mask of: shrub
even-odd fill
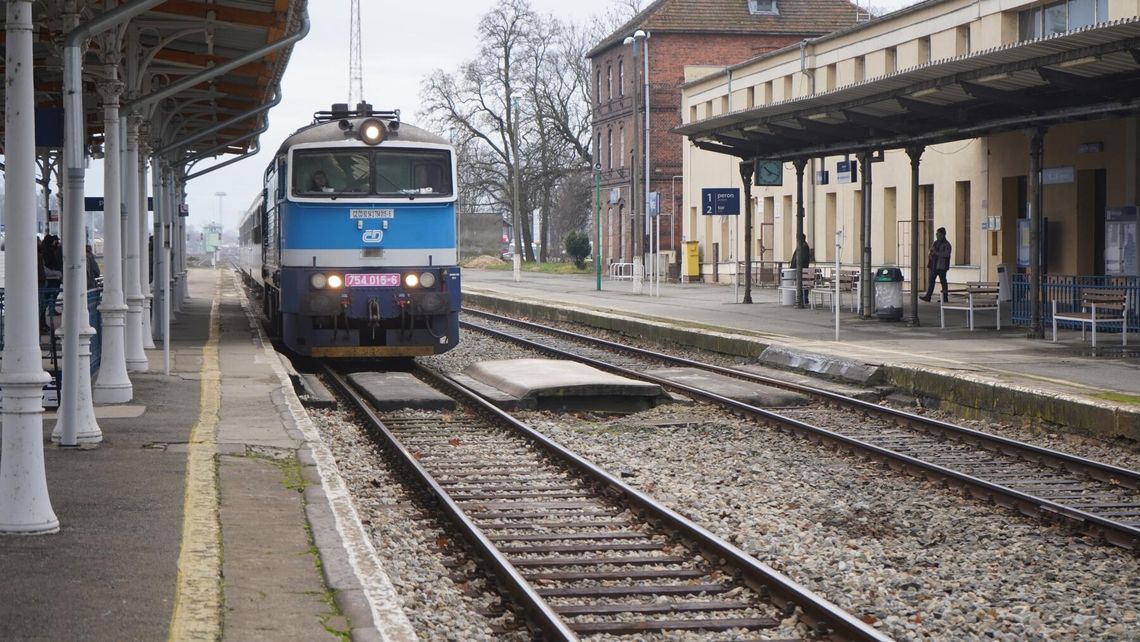
[[[589,238],[583,231],[572,231],[565,237],[565,246],[567,254],[571,257],[575,265],[579,269],[585,269],[585,259],[591,254],[591,246]]]

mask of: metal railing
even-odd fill
[[[40,343],[45,368],[52,376],[54,381],[59,381],[62,338],[57,331],[62,321],[62,289],[56,287],[38,289],[38,320],[40,328]],[[101,315],[98,308],[101,302],[102,288],[95,288],[87,291],[87,302],[89,322],[95,333],[91,340],[91,353],[90,364],[91,374],[95,374],[101,362],[101,338],[102,334]],[[0,351],[4,345],[4,326],[6,319],[6,313],[4,291],[0,288]]]
[[[1066,311],[1079,310],[1083,292],[1087,288],[1118,290],[1128,293],[1130,305],[1127,315],[1127,326],[1132,329],[1140,328],[1140,277],[1126,276],[1054,275],[1047,275],[1043,278],[1041,302],[1041,324],[1052,324],[1052,310],[1051,301],[1057,300],[1059,310]],[[1029,299],[1030,285],[1027,274],[1012,274],[1011,279],[1011,315],[1013,323],[1019,325],[1026,325],[1030,324],[1031,308]],[[1058,320],[1058,327],[1079,328],[1078,323]],[[1117,331],[1111,326],[1106,326],[1104,331],[1111,332]]]

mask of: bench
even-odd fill
[[[1080,324],[1082,333],[1082,342],[1085,337],[1085,326],[1091,326],[1091,346],[1096,347],[1097,327],[1107,324],[1112,325],[1117,324],[1121,326],[1122,345],[1127,345],[1127,313],[1130,307],[1129,296],[1125,290],[1088,288],[1081,291],[1080,311],[1058,311],[1058,300],[1052,299],[1053,343],[1057,340],[1057,321],[1075,322]]]
[[[1000,330],[1001,316],[999,298],[999,286],[997,282],[967,282],[965,290],[953,291],[949,293],[948,299],[943,301],[940,309],[941,327],[945,329],[945,310],[963,310],[967,311],[968,326],[971,332],[974,328],[974,313],[980,311],[994,311],[996,315],[996,329]]]
[[[859,293],[858,272],[850,270],[840,270],[839,275],[839,287],[838,291],[839,301],[835,301],[836,294],[835,281],[822,279],[816,280],[809,292],[812,310],[816,305],[816,299],[822,306],[824,298],[831,298],[832,308],[838,303],[842,310],[842,300],[844,296],[851,296],[851,311],[857,311],[859,303]]]

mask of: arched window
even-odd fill
[[[614,96],[613,91],[613,81],[612,66],[607,65],[607,94],[609,99],[612,100]]]
[[[595,91],[595,95],[596,103],[600,105],[602,101],[601,76],[601,69],[599,68],[596,72],[596,80],[594,89]]]
[[[624,132],[624,126],[619,127],[619,150],[620,166],[625,168],[626,144],[626,140]]]
[[[618,81],[619,91],[619,95],[624,96],[625,83],[624,66],[624,61],[619,59],[618,72],[619,79]]]
[[[613,162],[612,164],[613,157],[613,150],[612,129],[607,131],[607,146],[608,160],[607,169],[613,169]]]

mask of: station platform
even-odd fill
[[[905,322],[862,318],[846,309],[840,310],[838,341],[833,310],[829,306],[801,309],[782,304],[777,289],[752,287],[752,304],[743,304],[744,286],[691,283],[643,284],[642,293],[634,294],[632,281],[602,279],[600,291],[594,275],[556,275],[524,271],[518,283],[509,269],[463,269],[464,303],[544,319],[579,321],[631,335],[666,337],[673,343],[716,350],[754,361],[764,355],[772,364],[810,370],[840,363],[845,370],[859,372],[877,371],[891,385],[918,398],[926,397],[970,415],[1072,430],[1102,436],[1140,440],[1140,359],[1130,351],[1121,351],[1119,332],[1102,333],[1097,339],[1101,354],[1094,355],[1077,331],[1060,331],[1056,344],[1051,341],[1051,326],[1044,340],[1027,338],[1027,328],[1012,326],[1005,308],[1001,330],[995,330],[993,313],[978,316],[973,332],[967,328],[965,311],[947,310],[945,328],[940,327],[940,305],[919,301],[919,326],[908,327]],[[1129,349],[1140,341],[1133,327]]]
[[[0,640],[335,640],[411,640],[416,638],[381,568],[332,461],[293,390],[288,369],[250,321],[232,271],[195,268],[188,273],[189,296],[172,325],[168,373],[163,346],[147,351],[149,372],[131,374],[133,402],[95,408],[103,443],[77,448],[60,448],[50,442],[55,413],[44,414],[45,466],[52,507],[61,525],[56,535],[0,536]]]

